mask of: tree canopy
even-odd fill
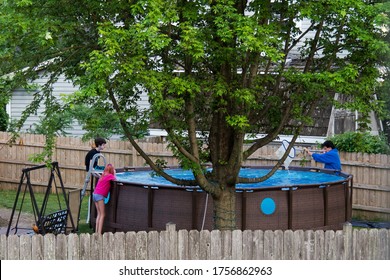
[[[373,97],[381,76],[388,72],[389,46],[385,39],[388,34],[388,3],[380,1],[344,0],[293,1],[285,0],[175,0],[106,1],[102,0],[3,0],[0,7],[0,70],[2,94],[8,97],[14,87],[30,88],[34,94],[34,102],[27,109],[24,117],[33,112],[40,103],[46,104],[45,117],[50,119],[54,113],[82,104],[103,110],[116,112],[126,137],[157,173],[169,180],[180,185],[198,185],[214,198],[215,226],[220,229],[236,228],[235,209],[235,185],[239,182],[260,181],[266,178],[249,179],[239,178],[239,170],[246,159],[258,149],[274,140],[281,133],[293,134],[295,140],[304,126],[311,123],[314,110],[332,104],[361,112],[363,119],[372,110],[381,111],[383,103]],[[195,180],[187,181],[170,177],[142,151],[135,140],[134,133],[143,130],[152,121],[168,132],[171,148],[183,166],[193,171]],[[51,94],[51,86],[61,73],[81,88],[62,102],[55,100]],[[36,77],[38,69],[44,69],[49,82],[40,90],[30,83]],[[141,92],[147,92],[151,110],[140,110],[137,105]],[[243,145],[247,135],[263,134],[249,145]],[[272,175],[282,164],[293,144],[293,140],[285,155],[268,176]],[[212,172],[206,173],[204,167],[205,163],[212,163]],[[341,103],[334,100],[335,93],[345,97]]]

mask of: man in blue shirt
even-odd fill
[[[306,148],[303,149],[316,161],[319,162],[324,163],[324,168],[327,169],[341,170],[341,164],[339,154],[337,149],[331,141],[327,140],[321,146],[324,152],[320,154],[311,152]]]

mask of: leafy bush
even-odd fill
[[[335,145],[339,151],[352,152],[358,152],[376,154],[390,154],[390,147],[387,142],[385,136],[378,136],[372,135],[368,132],[347,132],[342,134],[336,135],[329,139],[335,144]]]
[[[8,126],[8,115],[4,107],[1,106],[0,109],[0,131],[6,131]]]

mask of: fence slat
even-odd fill
[[[136,259],[139,260],[147,260],[147,256],[148,252],[147,247],[147,234],[145,231],[141,231],[136,234]]]
[[[167,223],[166,229],[168,232],[168,237],[169,251],[168,258],[169,260],[173,260],[177,259],[178,252],[177,241],[177,236],[176,225],[174,224],[169,223],[168,225]]]
[[[243,246],[242,244],[243,259],[246,260],[252,260],[253,258],[253,238],[252,231],[248,230],[244,230],[243,232],[242,241]]]
[[[324,236],[324,254],[325,260],[333,260],[335,255],[335,244],[334,239],[335,241],[335,235],[334,231],[328,230],[326,230]]]
[[[73,233],[68,235],[68,259],[71,260],[79,260],[80,258],[80,250],[79,241],[79,237],[77,234],[73,234]]]
[[[264,231],[260,230],[255,230],[253,234],[253,241],[254,245],[253,252],[253,259],[260,260],[264,259]]]
[[[368,242],[368,230],[366,229],[362,229],[360,230],[356,230],[357,235],[356,242],[356,260],[367,260],[368,258],[369,253]]]
[[[103,252],[102,259],[105,260],[114,260],[115,258],[115,253],[114,234],[111,232],[107,232],[103,234]]]
[[[294,234],[292,230],[287,230],[284,232],[283,249],[283,260],[294,260],[294,246],[293,248],[294,242]]]
[[[206,230],[202,230],[200,233],[199,252],[199,259],[203,260],[207,260],[211,259],[211,250],[210,246],[211,240],[211,235],[210,231]]]
[[[7,253],[9,261],[10,260],[18,260],[20,259],[19,255],[20,249],[20,240],[18,236],[14,235],[15,236],[9,236],[8,241],[8,253]]]
[[[151,231],[149,232],[148,233],[148,260],[159,260],[160,258],[160,237],[157,231]]]
[[[232,233],[232,259],[237,260],[242,260],[243,258],[243,253],[242,246],[243,248],[242,231],[240,230],[233,230]]]
[[[36,235],[32,236],[32,260],[43,260],[44,253],[43,252],[43,236],[41,235]]]
[[[56,242],[55,235],[53,234],[47,234],[43,236],[44,248],[44,259],[47,260],[55,260],[56,256]]]
[[[56,236],[56,259],[59,260],[66,260],[68,259],[67,254],[67,248],[68,250],[67,243],[67,236],[63,234],[61,234]]]
[[[230,230],[225,230],[221,232],[222,246],[222,259],[225,260],[231,260],[232,258],[232,231]]]
[[[21,235],[20,238],[20,260],[31,260],[32,258],[32,241],[31,236],[27,235]]]
[[[80,260],[87,260],[91,259],[91,254],[90,256],[91,250],[91,242],[90,235],[85,233],[81,233],[79,237],[80,247]]]
[[[188,239],[189,241],[188,231],[186,230],[179,230],[178,235],[178,259],[181,260],[188,260],[189,258],[189,250]]]
[[[368,245],[369,249],[369,258],[370,260],[374,260],[378,259],[379,248],[378,247],[379,242],[378,237],[378,229],[370,229],[369,232],[369,241]]]
[[[324,231],[318,230],[314,232],[314,259],[317,260],[324,260],[324,250],[325,252],[324,243]]]
[[[114,241],[113,239],[114,245],[114,259],[117,260],[125,260],[126,252],[126,247],[122,245],[125,244],[125,233],[123,232],[119,232],[114,235]]]
[[[125,240],[126,244],[125,246],[126,250],[126,259],[129,260],[136,260],[137,253],[136,246],[136,233],[134,232],[128,232],[127,231]]]
[[[348,223],[345,223],[343,226],[344,238],[344,259],[348,260],[352,258],[353,254],[352,243],[352,224]]]
[[[276,260],[282,260],[283,258],[283,240],[284,242],[283,231],[281,230],[275,230],[274,233],[274,254],[273,258]]]
[[[294,231],[294,236],[293,243],[292,248],[293,246],[293,259],[296,260],[300,260],[304,259],[305,253],[304,254],[305,235],[303,230],[296,230],[298,231]]]
[[[342,231],[336,231],[335,234],[335,247],[337,251],[336,252],[335,256],[337,260],[342,260],[345,258],[344,243],[344,236]]]
[[[212,230],[211,233],[210,237],[211,241],[210,243],[211,259],[216,260],[221,260],[222,258],[222,238],[221,231],[217,230]]]
[[[200,232],[196,230],[191,230],[189,233],[189,259],[192,260],[199,260],[200,258]]]
[[[304,259],[307,260],[313,260],[314,258],[314,232],[311,230],[309,230],[304,232]]]
[[[271,260],[275,259],[274,258],[274,254],[273,250],[274,248],[273,244],[274,240],[273,235],[273,231],[269,230],[266,230],[264,233],[264,259]]]

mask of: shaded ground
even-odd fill
[[[369,228],[385,228],[390,229],[390,221],[388,222],[382,222],[364,221],[352,220],[351,222],[352,226],[358,227]]]
[[[10,234],[14,234],[16,225],[17,227],[17,234],[26,234],[33,233],[32,227],[35,222],[34,215],[27,213],[21,213],[18,221],[18,216],[19,212],[15,211],[11,227]],[[4,208],[0,208],[0,234],[6,234],[8,226],[12,211],[12,209]]]

